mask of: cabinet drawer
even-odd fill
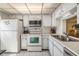
[[[53,53],[54,50],[53,48],[54,48],[53,44],[50,40],[49,43],[49,51],[52,57],[54,55],[54,51]]]
[[[55,45],[54,48],[54,56],[63,56],[63,54]]]
[[[42,38],[49,38],[49,35],[42,35]]]
[[[64,50],[63,46],[59,43],[55,41],[54,40],[54,44],[62,53]]]
[[[21,38],[27,38],[28,34],[23,34],[22,33]]]

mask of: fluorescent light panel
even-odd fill
[[[10,3],[10,5],[8,3],[0,3],[0,8],[2,8],[7,11],[14,14],[15,13],[16,14],[17,13],[18,14],[19,12],[23,14],[30,14],[29,10],[31,11],[32,14],[41,14],[41,9],[42,9],[42,3],[27,3],[28,8],[26,7],[25,3]],[[58,3],[46,3],[43,5],[43,10],[42,11],[45,14],[46,13],[47,14],[47,13],[49,14],[52,13],[53,10],[58,6]],[[12,5],[10,6],[10,5]],[[29,8],[29,10],[28,9]],[[18,11],[20,11],[18,12]],[[12,7],[11,6],[12,6]],[[13,7],[13,8],[12,8]]]
[[[24,3],[11,3],[9,4],[15,8],[22,9],[26,9],[26,7]]]
[[[41,9],[42,7],[42,3],[36,3],[32,4],[34,3],[31,3],[27,4],[28,8],[31,9]]]

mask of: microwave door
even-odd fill
[[[40,27],[41,25],[41,21],[29,21],[30,28],[31,27]]]

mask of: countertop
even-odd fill
[[[66,48],[67,48],[76,55],[78,55],[79,57],[79,42],[62,42],[63,46],[64,44]]]
[[[79,56],[79,42],[67,42],[61,41],[57,39],[56,41],[58,41],[62,46],[67,48],[68,49],[76,55]],[[76,38],[71,36],[70,36],[72,38]],[[56,37],[51,36],[54,38]],[[78,37],[77,39],[79,39]]]

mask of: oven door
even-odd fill
[[[41,35],[29,35],[28,40],[28,45],[41,45],[42,44],[41,39]]]

